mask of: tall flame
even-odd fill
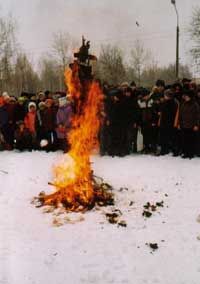
[[[93,202],[94,196],[94,190],[92,180],[92,174],[90,162],[90,155],[92,151],[98,144],[98,134],[100,123],[99,116],[102,99],[102,94],[98,82],[89,82],[86,86],[82,86],[79,80],[78,73],[78,65],[75,64],[73,70],[67,69],[65,73],[65,77],[69,92],[74,100],[77,107],[76,112],[72,120],[72,127],[68,135],[68,139],[70,146],[70,150],[68,154],[65,154],[60,164],[54,168],[54,179],[53,183],[56,188],[56,192],[45,197],[45,204],[56,204],[61,203],[66,204],[70,210],[75,210],[80,206],[87,207]]]

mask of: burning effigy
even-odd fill
[[[64,155],[60,163],[54,167],[53,172],[54,176],[53,181],[49,184],[53,186],[55,190],[50,194],[46,194],[42,191],[37,198],[37,207],[49,205],[57,208],[61,203],[66,211],[81,212],[91,209],[97,204],[101,206],[111,205],[115,204],[112,192],[112,187],[101,179],[94,175],[91,167],[90,156],[93,150],[98,147],[98,136],[100,124],[100,114],[102,106],[102,101],[103,95],[99,83],[93,79],[92,70],[90,61],[97,58],[89,53],[90,43],[83,38],[82,45],[77,53],[74,54],[75,60],[65,72],[65,78],[68,91],[74,103],[74,114],[72,120],[72,126],[67,137],[70,147],[69,152]]]

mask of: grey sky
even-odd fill
[[[146,47],[151,49],[156,61],[161,64],[166,64],[175,61],[175,37],[176,17],[175,12],[170,0],[71,0],[0,0],[0,13],[5,15],[11,13],[17,20],[19,24],[19,40],[22,46],[32,58],[39,58],[40,55],[50,49],[52,37],[52,33],[61,30],[65,30],[79,38],[83,34],[91,41],[93,49],[96,50],[98,46],[104,43],[118,44],[126,51],[130,50],[136,38],[140,38]],[[188,51],[191,45],[186,31],[192,12],[193,7],[200,5],[199,0],[176,0],[180,16],[181,41],[180,46],[180,58],[182,63],[186,63],[190,62],[189,53]],[[135,25],[137,20],[141,26]]]

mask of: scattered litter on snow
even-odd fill
[[[62,153],[28,152],[21,153],[13,152],[1,152],[0,168],[10,174],[0,174],[0,283],[9,284],[38,284],[42,283],[55,284],[69,283],[78,284],[120,284],[124,283],[129,284],[135,283],[140,284],[189,284],[199,284],[200,274],[199,258],[200,228],[198,220],[200,193],[199,189],[200,179],[199,171],[200,159],[185,160],[168,156],[156,158],[148,155],[142,156],[137,155],[121,158],[103,157],[93,156],[92,160],[94,173],[113,186],[115,198],[115,205],[107,207],[96,206],[90,211],[84,213],[66,213],[61,206],[53,209],[45,206],[36,210],[30,203],[30,199],[34,203],[33,196],[51,192],[53,188],[48,185],[48,181],[52,179],[51,165],[56,164]],[[117,222],[112,225],[107,221],[106,213],[115,213]],[[150,212],[153,216],[146,221],[142,214],[143,209]],[[149,202],[151,206],[147,210],[143,206]],[[42,205],[38,203],[38,208]]]
[[[153,251],[157,250],[159,248],[157,243],[146,243],[146,245],[150,247]]]

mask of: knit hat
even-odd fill
[[[19,101],[17,102],[23,102],[21,103],[25,102],[25,97],[20,96],[20,98],[19,96],[17,100]]]

